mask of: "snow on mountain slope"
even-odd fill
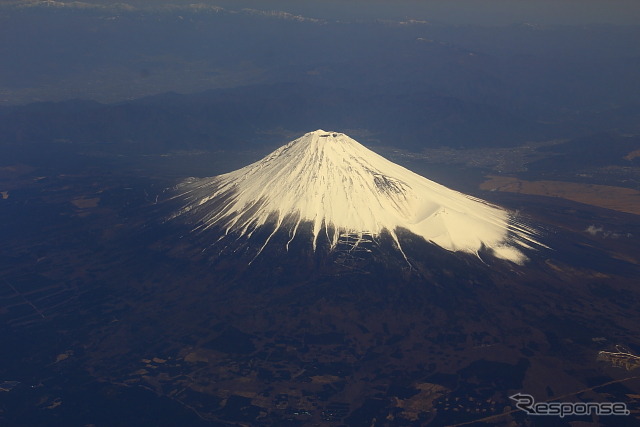
[[[249,236],[258,228],[268,223],[274,223],[273,232],[262,245],[261,251],[278,230],[288,231],[291,242],[296,236],[300,224],[307,221],[313,224],[311,243],[315,251],[319,233],[325,233],[333,248],[346,237],[352,238],[355,246],[364,239],[376,238],[384,230],[388,231],[402,252],[397,230],[403,228],[449,251],[460,251],[477,254],[481,248],[489,248],[497,257],[521,264],[526,258],[520,249],[536,244],[533,230],[514,221],[508,211],[479,199],[452,190],[414,173],[378,155],[344,134],[318,130],[306,134],[271,153],[262,160],[230,173],[210,178],[188,180],[179,185],[179,198],[185,201],[185,206],[171,217],[184,217],[195,225],[194,232],[217,226],[225,232]]]

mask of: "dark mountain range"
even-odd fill
[[[399,147],[414,149],[430,146],[509,146],[526,141],[554,138],[567,133],[567,129],[556,125],[546,125],[515,116],[506,110],[425,92],[392,93],[380,88],[366,92],[302,84],[277,84],[236,88],[189,95],[165,94],[124,103],[105,105],[87,101],[68,101],[61,103],[40,103],[23,106],[2,108],[0,115],[0,140],[6,144],[27,144],[61,141],[75,143],[129,144],[151,152],[175,149],[198,148],[214,149],[249,146],[249,141],[271,143],[283,133],[298,133],[318,124],[336,130],[357,129],[365,131],[374,140],[396,141]]]

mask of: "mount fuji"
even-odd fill
[[[375,243],[386,232],[407,261],[400,235],[406,231],[448,251],[474,254],[480,257],[483,252],[520,265],[528,259],[523,251],[542,246],[536,239],[536,230],[518,220],[509,211],[472,196],[466,195],[429,180],[375,153],[343,133],[316,130],[284,145],[262,159],[241,169],[215,177],[198,179],[191,178],[178,185],[175,197],[182,205],[170,218],[180,218],[191,224],[193,232],[219,231],[219,241],[228,238],[251,238],[255,234],[261,235],[257,257],[277,233],[286,233],[283,243],[286,251],[294,240],[307,238],[314,252],[318,249],[319,238],[325,240],[330,251],[345,245],[348,250],[358,249],[363,243]]]

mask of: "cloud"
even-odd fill
[[[246,8],[241,11],[249,14],[276,18],[280,19],[297,21],[302,22],[325,23],[326,21],[319,19],[306,17],[299,15],[295,15],[287,12],[271,10],[268,11],[253,9]]]
[[[177,4],[171,3],[153,3],[150,5],[136,6],[126,3],[103,3],[72,1],[40,0],[19,0],[0,3],[0,8],[23,9],[39,9],[98,10],[121,13],[126,12],[143,12],[210,13],[218,13],[241,14],[301,22],[322,23],[326,23],[325,20],[294,14],[288,12],[276,10],[265,10],[245,8],[238,10],[226,9],[216,5],[204,3]]]
[[[19,9],[33,8],[68,9],[97,10],[113,10],[132,11],[137,8],[125,3],[101,4],[76,1],[67,2],[51,0],[22,0],[18,1],[8,2],[1,6]]]
[[[605,238],[611,238],[615,239],[623,237],[629,238],[634,236],[630,233],[619,233],[604,229],[603,227],[594,225],[589,225],[584,231],[590,235]]]

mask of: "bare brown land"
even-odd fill
[[[81,209],[93,208],[97,206],[100,200],[100,198],[76,198],[71,201],[72,204],[78,208]]]
[[[526,181],[513,177],[487,176],[488,180],[480,184],[481,190],[490,190],[561,198],[581,203],[633,214],[640,215],[640,191],[632,189],[612,186],[556,181]]]
[[[635,150],[631,152],[626,156],[623,158],[630,161],[636,158],[640,157],[640,148],[639,150]]]

